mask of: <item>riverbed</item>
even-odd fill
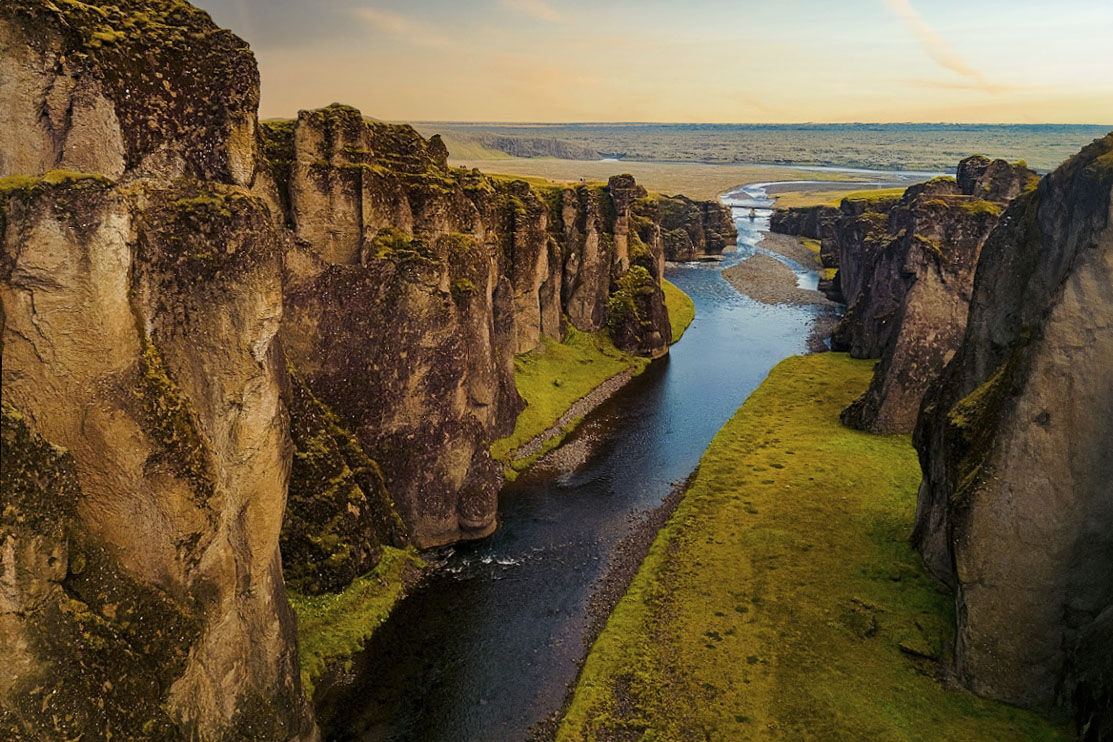
[[[721,270],[753,254],[769,224],[769,212],[735,208],[739,248],[719,262],[670,265],[665,275],[695,301],[697,316],[680,344],[598,409],[565,444],[588,452],[574,467],[540,466],[506,487],[500,495],[500,529],[483,541],[439,550],[429,555],[439,565],[421,587],[400,605],[353,664],[353,683],[327,698],[321,710],[327,740],[449,742],[526,740],[538,725],[559,712],[585,653],[591,595],[595,586],[642,515],[660,506],[675,484],[688,477],[718,430],[782,358],[805,352],[811,323],[821,310],[809,306],[765,305],[741,295],[720,276]],[[814,288],[818,275],[813,269],[789,262],[804,287]],[[747,188],[745,199],[768,199],[763,184]]]

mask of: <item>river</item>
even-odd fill
[[[500,530],[481,542],[439,550],[431,556],[440,563],[428,580],[399,606],[354,663],[354,682],[327,698],[321,708],[327,740],[431,742],[519,742],[528,738],[532,727],[560,710],[586,651],[587,608],[594,585],[639,515],[658,507],[674,485],[693,471],[714,435],[782,358],[804,352],[814,308],[762,305],[737,293],[720,275],[720,270],[752,254],[768,226],[768,210],[751,221],[748,208],[733,210],[739,231],[738,250],[719,262],[670,266],[666,276],[694,299],[698,314],[680,343],[592,415],[565,447],[591,440],[587,460],[572,471],[539,470],[522,476],[500,494]],[[765,183],[728,194],[725,200],[766,202]],[[816,272],[786,260],[797,272],[802,286],[815,288]]]

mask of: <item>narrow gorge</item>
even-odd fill
[[[0,160],[3,244],[4,546],[4,731],[15,739],[90,733],[134,739],[311,739],[318,734],[303,688],[286,585],[307,596],[340,591],[375,567],[386,549],[422,548],[485,536],[496,528],[496,500],[506,462],[491,458],[491,444],[512,433],[523,403],[514,385],[514,357],[574,332],[593,333],[628,357],[666,354],[672,334],[661,281],[666,254],[720,252],[734,234],[721,206],[649,195],[626,175],[602,185],[541,188],[449,167],[440,139],[425,140],[407,126],[380,124],[343,105],[302,113],[296,121],[257,122],[258,73],[247,45],[183,2],[126,2],[103,6],[18,0],[0,10],[3,49]]]
[[[0,342],[3,448],[0,475],[0,739],[242,741],[551,739],[572,741],[786,739],[1113,739],[1113,133],[1051,171],[975,154],[958,162],[954,177],[809,166],[815,178],[900,188],[842,192],[836,203],[775,209],[774,184],[749,181],[714,201],[652,191],[611,160],[605,180],[498,175],[458,164],[444,138],[340,103],[261,120],[259,67],[248,43],[184,0],[5,0],[0,7]],[[597,148],[551,139],[475,133],[464,143],[509,154],[599,164]],[[722,275],[750,266],[796,281],[783,299],[740,293]],[[364,21],[413,32],[387,12],[365,7]],[[419,36],[429,49],[451,42]]]

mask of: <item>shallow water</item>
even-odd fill
[[[711,439],[779,360],[803,352],[814,308],[762,305],[738,294],[721,276],[719,270],[749,256],[768,227],[768,212],[751,221],[746,211],[735,210],[740,249],[717,264],[687,264],[670,267],[666,276],[695,300],[697,317],[679,344],[592,415],[566,446],[594,438],[586,463],[569,473],[542,466],[505,488],[500,497],[501,528],[485,541],[437,551],[431,556],[443,562],[426,583],[397,609],[355,664],[353,685],[331,693],[321,707],[329,740],[449,742],[526,740],[532,727],[560,709],[586,650],[583,640],[592,586],[639,514],[659,506],[674,484],[691,474]],[[816,272],[787,261],[814,288]],[[751,187],[746,198],[765,198],[762,187]]]

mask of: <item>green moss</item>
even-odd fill
[[[912,239],[922,249],[940,258],[944,257],[942,244],[938,239],[925,237],[919,234],[914,234]]]
[[[26,418],[5,401],[3,405],[0,475],[0,532],[19,547],[7,554],[16,561],[5,566],[21,576],[16,592],[37,582],[34,601],[19,601],[20,611],[6,614],[6,624],[28,661],[7,677],[4,712],[0,712],[0,735],[7,739],[87,739],[179,740],[185,736],[168,716],[166,702],[170,687],[184,669],[191,648],[200,638],[203,612],[189,597],[179,602],[162,590],[128,576],[103,548],[92,542],[75,521],[78,503],[83,499],[72,456],[31,431]]]
[[[935,679],[936,665],[921,654],[942,657],[951,639],[952,601],[931,582],[907,540],[914,514],[920,467],[907,436],[880,437],[842,427],[838,413],[867,388],[875,363],[830,353],[789,359],[781,363],[714,439],[704,456],[695,479],[589,653],[556,740],[805,739],[828,740],[1066,740],[1069,735],[1034,714],[947,688]]]
[[[850,193],[838,198],[833,199],[826,205],[837,207],[844,202],[850,202],[864,205],[870,208],[882,207],[891,205],[903,197],[906,189],[902,188],[891,188],[860,191]]]
[[[608,327],[614,332],[625,325],[636,324],[652,327],[652,318],[644,316],[641,306],[644,297],[652,295],[657,289],[656,281],[646,268],[640,265],[634,265],[618,278],[608,300]]]
[[[1006,204],[979,199],[971,199],[958,202],[963,211],[974,216],[978,216],[985,215],[999,218],[1006,208]]]
[[[421,239],[412,237],[402,230],[395,227],[388,227],[379,231],[371,242],[370,250],[375,259],[390,261],[406,267],[421,269],[439,265],[441,261],[434,247]]]
[[[672,334],[672,344],[678,342],[695,317],[696,311],[694,303],[690,297],[668,280],[663,280],[662,285],[665,297],[665,303],[668,310]]]
[[[982,476],[984,467],[995,440],[996,428],[994,421],[999,420],[1002,408],[1008,398],[1025,342],[1023,338],[1008,359],[1000,365],[986,381],[954,405],[946,416],[955,456],[954,489],[951,495],[952,501],[956,503],[966,502]]]
[[[514,451],[555,424],[572,405],[608,379],[626,371],[640,373],[648,364],[647,360],[618,350],[604,333],[585,333],[569,326],[564,342],[559,343],[545,336],[539,348],[515,358],[515,381],[517,390],[528,405],[518,417],[512,434],[493,443],[491,447],[492,457],[514,468],[524,468],[524,462],[513,462],[508,459]]]
[[[12,175],[0,178],[0,198],[19,192],[30,192],[42,186],[58,187],[59,186],[76,187],[99,186],[110,185],[111,181],[102,175],[62,170],[51,170],[41,176]]]
[[[260,122],[259,129],[262,142],[262,156],[263,164],[276,183],[283,212],[288,226],[293,227],[290,199],[289,185],[295,157],[294,138],[295,120],[268,120]]]
[[[376,462],[368,457],[356,437],[343,427],[339,418],[313,395],[297,372],[290,366],[290,428],[294,451],[287,501],[280,542],[286,583],[291,589],[304,594],[317,594],[341,591],[360,575],[370,571],[380,559],[383,545],[402,547],[408,543],[406,530],[387,491],[382,473]]]
[[[357,579],[341,593],[316,596],[306,596],[291,592],[288,597],[298,619],[298,639],[302,681],[308,694],[312,695],[314,682],[335,663],[347,665],[351,655],[359,651],[388,616],[395,605],[405,595],[407,576],[423,568],[424,564],[412,551],[386,547],[378,564],[372,572]]]
[[[193,413],[188,402],[167,368],[159,351],[149,339],[145,339],[140,361],[138,392],[142,408],[144,426],[163,449],[161,454],[155,454],[149,464],[166,464],[178,476],[188,481],[197,497],[203,501],[212,496],[214,487],[212,474],[203,444],[194,423]]]

